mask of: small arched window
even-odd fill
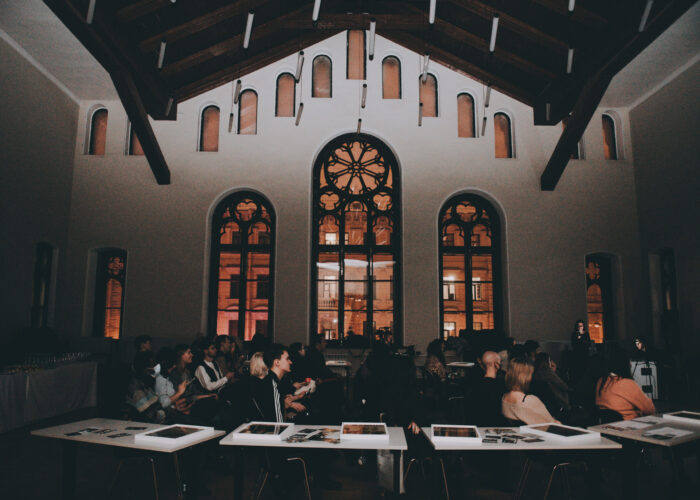
[[[295,99],[296,81],[294,76],[290,73],[283,73],[277,77],[277,88],[276,101],[275,116],[280,117],[291,117],[295,116]]]
[[[401,99],[401,67],[399,59],[394,56],[386,56],[382,62],[382,74],[383,96],[384,99]]]
[[[464,137],[471,138],[475,137],[475,109],[473,97],[467,93],[461,93],[457,95],[458,129],[458,137]]]
[[[199,151],[214,152],[218,151],[219,137],[220,110],[216,105],[211,105],[204,108],[201,115],[200,126],[200,143]]]
[[[104,155],[105,153],[108,116],[108,112],[106,108],[100,108],[93,112],[90,122],[90,129],[88,155]]]
[[[348,30],[347,41],[347,79],[363,80],[366,78],[365,35],[365,30]]]
[[[317,98],[328,98],[332,97],[332,63],[330,57],[323,55],[319,55],[313,59],[312,82],[312,97]]]
[[[256,92],[250,89],[244,91],[240,94],[239,101],[238,132],[239,135],[257,135],[257,103],[258,97]]]
[[[436,77],[431,74],[427,74],[425,81],[423,81],[422,75],[419,75],[419,102],[423,104],[423,108],[422,117],[438,117],[438,90]]]
[[[139,140],[134,130],[132,125],[130,123],[129,128],[129,136],[128,151],[128,155],[143,156],[144,152],[141,145]]]
[[[494,128],[495,150],[495,158],[513,158],[512,130],[510,117],[507,114],[500,112],[494,114]]]
[[[603,113],[602,118],[603,142],[605,159],[608,160],[618,160],[618,155],[617,142],[616,137],[617,133],[616,128],[615,121],[612,116]]]

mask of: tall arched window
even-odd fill
[[[137,136],[134,131],[133,126],[129,123],[129,135],[128,152],[127,150],[128,155],[143,156],[144,152]]]
[[[366,77],[365,36],[365,30],[348,30],[347,35],[347,70],[346,68],[347,79],[353,79],[364,80]]]
[[[436,77],[432,74],[428,74],[424,83],[421,75],[419,75],[419,102],[423,104],[423,117],[438,117],[438,90]]]
[[[209,105],[202,110],[200,124],[199,150],[206,152],[214,152],[218,151],[219,137],[220,109],[214,105]]]
[[[383,99],[401,99],[401,65],[399,59],[394,56],[386,56],[382,62],[382,79]]]
[[[471,138],[475,137],[475,109],[473,97],[467,93],[460,93],[457,97],[458,129],[458,137],[466,137]]]
[[[500,246],[498,217],[491,204],[482,198],[472,194],[460,194],[448,200],[442,208],[439,219],[441,325],[444,338],[458,335],[460,330],[475,331],[493,331],[501,328],[499,265]]]
[[[313,61],[312,80],[312,97],[317,98],[328,98],[332,97],[332,63],[330,57],[324,55],[320,55],[315,57]]]
[[[122,320],[124,305],[124,294],[126,274],[126,261],[127,255],[125,250],[121,249],[110,248],[97,250],[97,260],[95,280],[94,312],[93,317],[93,336],[101,337],[120,338],[122,330]]]
[[[513,158],[512,130],[510,117],[507,114],[500,112],[494,114],[494,129],[495,151],[495,158]]]
[[[613,261],[612,256],[607,254],[592,254],[586,256],[585,262],[586,266],[585,270],[587,290],[587,316],[588,330],[592,341],[600,343],[607,339],[614,338],[613,296],[612,287]]]
[[[259,194],[242,190],[227,197],[215,208],[212,223],[212,243],[209,303],[209,333],[220,335],[236,335],[241,339],[250,340],[256,332],[272,338],[274,240],[275,234],[275,215],[269,202]]]
[[[396,159],[387,146],[372,136],[352,133],[340,136],[326,145],[317,158],[313,178],[313,225],[312,320],[317,333],[323,333],[328,339],[337,340],[353,334],[364,337],[365,341],[393,333],[396,342],[401,342],[400,289],[400,260],[401,252],[399,172]]]
[[[614,118],[607,114],[602,114],[602,123],[603,139],[605,160],[618,160],[618,155],[617,142],[616,137],[617,133]]]
[[[295,116],[295,99],[296,81],[294,76],[290,73],[284,73],[278,76],[277,80],[276,101],[275,116],[280,117],[291,117]]]
[[[251,89],[242,91],[239,97],[238,133],[240,135],[257,135],[257,103],[258,97],[256,92]]]
[[[90,128],[88,154],[91,155],[104,155],[106,147],[106,139],[108,116],[108,112],[106,108],[101,108],[94,111],[90,120]]]

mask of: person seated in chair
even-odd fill
[[[571,410],[571,406],[569,402],[569,386],[559,376],[556,371],[557,366],[548,353],[541,352],[536,355],[535,362],[535,369],[530,387],[532,393],[538,397],[545,405],[550,413],[555,416],[560,418],[565,415]]]
[[[493,351],[485,351],[476,361],[484,373],[482,377],[473,381],[471,392],[468,396],[468,406],[472,422],[478,426],[491,426],[500,425],[504,423],[501,407],[501,400],[505,392],[505,383],[500,371],[501,361],[499,354]]]
[[[502,413],[505,418],[528,425],[542,423],[559,423],[548,411],[546,407],[538,397],[527,393],[532,377],[534,369],[532,363],[524,358],[515,358],[510,360],[505,378],[505,383],[507,392],[502,398]]]
[[[136,354],[133,364],[133,374],[127,390],[126,400],[126,404],[135,411],[138,419],[149,422],[160,423],[164,422],[166,417],[165,412],[159,403],[159,399],[155,391],[155,374],[154,369],[155,361],[155,357],[152,351],[143,351]]]
[[[202,345],[203,349],[203,359],[195,371],[195,377],[199,382],[202,388],[209,393],[219,394],[220,399],[231,401],[232,397],[228,390],[232,386],[228,384],[234,380],[234,374],[232,371],[222,372],[218,364],[214,361],[217,354],[216,340],[211,339]],[[227,340],[229,338],[223,337]]]
[[[653,401],[648,397],[644,393],[632,378],[629,358],[621,347],[613,345],[605,359],[605,374],[597,381],[595,403],[598,408],[612,410],[620,414],[626,421],[642,416],[656,413]]]
[[[135,352],[153,351],[152,342],[152,337],[145,335],[140,335],[134,339]]]

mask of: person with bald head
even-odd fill
[[[470,414],[470,423],[479,426],[497,426],[503,424],[504,420],[501,410],[501,399],[505,391],[505,386],[502,372],[500,372],[501,360],[499,354],[493,351],[486,351],[476,360],[483,371],[483,376],[475,381],[469,400],[468,410]]]

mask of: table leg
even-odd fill
[[[439,456],[438,459],[440,463],[444,488],[445,496],[446,500],[450,500],[449,490],[448,483],[446,475],[446,470],[444,462],[443,457]]]
[[[181,478],[179,461],[177,452],[174,452],[173,455],[174,466],[176,486],[177,499],[183,500],[184,497],[182,489],[182,483]]]
[[[76,496],[76,472],[77,450],[77,443],[73,441],[63,440],[62,443],[62,496],[63,500],[73,500]]]
[[[393,455],[393,489],[395,498],[399,498],[401,491],[401,453],[403,453],[399,450],[392,451]]]
[[[682,458],[674,451],[672,447],[669,447],[668,454],[671,463],[673,475],[673,482],[672,489],[674,498],[679,498],[685,491],[687,483],[687,479]]]
[[[243,455],[243,451],[241,447],[234,447],[234,475],[233,498],[235,500],[242,500],[243,498],[244,465]]]

